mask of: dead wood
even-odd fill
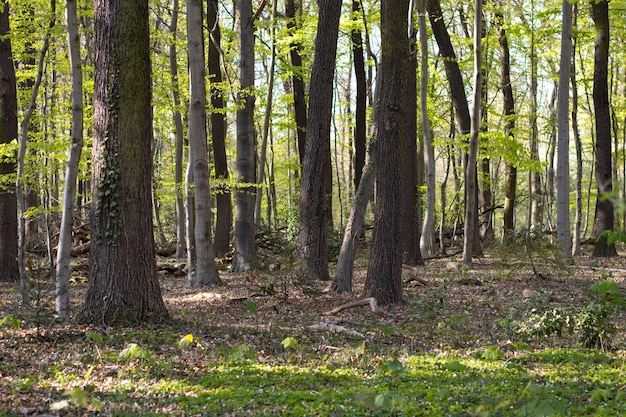
[[[383,314],[388,315],[388,313],[378,307],[377,301],[374,297],[370,297],[359,300],[341,305],[329,311],[322,313],[322,315],[327,316],[335,314],[344,310],[356,307],[370,305],[371,311],[377,314]]]
[[[324,322],[320,322],[320,323],[308,326],[309,329],[319,331],[327,331],[333,333],[344,333],[352,336],[359,337],[364,337],[362,334],[355,330],[346,327],[331,323]]]

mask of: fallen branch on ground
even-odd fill
[[[335,314],[344,310],[356,307],[369,305],[373,313],[379,314],[390,315],[387,312],[379,308],[376,299],[371,297],[359,300],[341,305],[329,311],[322,313],[322,315],[327,316]]]
[[[320,331],[328,331],[332,333],[345,333],[352,336],[359,337],[365,337],[357,331],[343,326],[337,325],[332,323],[320,322],[320,323],[308,326],[309,329]]]

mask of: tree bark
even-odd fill
[[[251,0],[236,0],[237,24],[239,47],[239,85],[237,117],[236,123],[237,135],[236,166],[236,179],[238,183],[235,195],[235,209],[234,250],[232,266],[233,271],[250,269],[250,261],[255,255],[255,230],[254,215],[256,187],[252,186],[256,179],[256,148],[255,144],[256,136],[254,122],[254,104],[255,100],[254,91],[254,25],[252,17],[252,7]]]
[[[330,152],[330,133],[334,74],[336,66],[336,57],[341,1],[335,0],[320,0],[318,4],[319,17],[315,45],[315,53],[310,84],[309,107],[305,154],[303,164],[300,193],[300,229],[298,239],[298,257],[302,276],[314,279],[329,280],[327,252],[327,220],[325,216],[326,183],[328,171],[327,162]]]
[[[354,146],[354,153],[355,157],[354,164],[354,188],[358,190],[358,185],[360,181],[365,163],[366,153],[366,142],[367,130],[366,121],[367,99],[367,81],[364,56],[362,35],[360,30],[355,29],[351,31],[352,44],[353,64],[355,75],[356,96],[355,99],[355,107]],[[361,0],[353,0],[352,5],[352,10],[354,15],[361,13]]]
[[[301,55],[302,45],[298,42],[294,41],[290,43],[290,57],[293,74],[291,78],[294,100],[294,112],[296,124],[296,130],[299,158],[301,166],[304,164],[303,160],[306,146],[307,108],[305,91],[304,72]],[[287,28],[292,32],[296,31],[299,26],[296,14],[296,8],[294,0],[285,0],[285,13],[287,20]]]
[[[93,196],[90,263],[90,280],[85,302],[77,318],[78,323],[107,324],[135,324],[141,322],[161,322],[169,317],[163,302],[156,273],[151,200],[151,174],[153,166],[151,154],[152,143],[151,78],[149,31],[149,9],[147,0],[95,0],[94,26],[96,47],[94,113],[94,135],[92,169]]]
[[[206,114],[206,97],[203,22],[202,0],[187,0],[187,25],[190,97],[189,104],[189,125],[188,129],[190,162],[193,173],[193,190],[187,192],[193,192],[195,221],[194,234],[196,257],[188,267],[189,281],[189,286],[194,287],[206,286],[211,287],[217,286],[220,282],[215,262],[215,255],[212,242],[211,227],[211,195],[209,183],[209,177]]]
[[[18,137],[16,78],[10,39],[9,14],[10,14],[8,0],[0,1],[1,8],[0,13],[0,143],[9,144]],[[17,259],[18,251],[18,238],[17,203],[14,184],[10,184],[0,188],[0,282],[15,282],[19,280],[19,275]],[[0,161],[0,175],[16,175],[16,166],[12,159]]]
[[[558,94],[558,139],[557,162],[557,240],[563,255],[569,259],[571,249],[571,239],[569,205],[569,91],[571,56],[572,16],[572,7],[569,0],[563,0],[563,17],[561,39],[561,51]]]
[[[374,297],[380,305],[403,303],[401,272],[402,266],[401,222],[399,218],[402,212],[403,186],[404,148],[405,150],[407,112],[405,108],[407,83],[407,67],[409,47],[407,33],[408,2],[401,0],[382,0],[381,5],[381,74],[382,78],[378,118],[378,147],[375,154],[378,171],[376,181],[377,188],[374,227],[368,270],[364,290],[364,297]]]
[[[69,314],[69,288],[71,248],[73,227],[74,206],[76,198],[76,190],[78,170],[83,144],[83,88],[82,65],[80,53],[80,36],[78,31],[77,10],[77,0],[66,0],[66,15],[68,38],[68,46],[71,70],[72,86],[71,98],[72,102],[72,117],[71,138],[65,176],[62,214],[57,253],[56,278],[56,311],[59,318],[66,319]]]
[[[497,10],[495,14],[495,21],[500,48],[500,61],[501,67],[500,82],[503,96],[504,128],[504,133],[511,141],[515,140],[514,136],[515,126],[515,105],[513,92],[510,75],[510,57],[507,33],[504,24],[504,16],[502,7],[502,0],[496,0]],[[505,197],[503,214],[504,232],[505,234],[515,229],[515,210],[517,183],[517,167],[512,161],[506,161],[505,166],[506,175],[505,184]]]
[[[178,75],[178,54],[176,45],[178,28],[179,0],[173,0],[170,27],[169,64],[170,76],[172,84],[172,102],[173,106],[172,117],[174,123],[175,133],[175,181],[176,195],[175,199],[176,215],[176,251],[175,255],[176,259],[180,259],[184,258],[187,250],[186,239],[185,218],[183,169],[184,141],[184,131],[181,112],[180,89]]]
[[[472,265],[472,259],[475,249],[474,235],[477,229],[477,219],[476,202],[477,186],[476,169],[480,124],[481,117],[482,65],[481,30],[482,22],[482,0],[475,0],[474,9],[474,69],[473,92],[473,105],[471,117],[471,125],[470,144],[465,172],[466,196],[463,260],[464,265],[471,269]]]
[[[612,231],[614,227],[614,210],[612,200],[612,184],[611,129],[608,86],[609,29],[609,19],[608,0],[591,1],[591,12],[595,27],[594,72],[593,95],[593,101],[595,117],[596,143],[596,162],[595,169],[597,185],[596,213],[593,230],[593,236],[598,237],[600,233],[606,230]],[[606,236],[598,240],[594,247],[593,256],[599,257],[616,256],[616,251],[615,245],[608,245]]]
[[[216,257],[221,258],[230,251],[230,239],[232,227],[232,212],[230,187],[224,183],[228,182],[229,176],[228,164],[225,145],[227,125],[224,111],[226,106],[222,89],[219,86],[223,79],[220,62],[221,38],[221,31],[218,18],[218,0],[209,0],[207,6],[207,20],[210,36],[210,41],[208,47],[208,69],[209,73],[212,111],[210,117],[216,182],[215,186],[216,196],[216,216],[214,236],[214,248]]]

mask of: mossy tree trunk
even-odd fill
[[[156,274],[151,202],[152,144],[151,78],[149,31],[149,12],[147,0],[96,0],[94,4],[95,57],[94,136],[92,160],[92,241],[90,257],[90,282],[85,302],[76,320],[81,323],[132,324],[143,322],[157,322],[168,318],[168,313],[164,305]]]

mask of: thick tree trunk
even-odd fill
[[[239,85],[237,117],[236,125],[237,133],[236,168],[236,178],[239,183],[235,193],[235,210],[234,249],[232,270],[249,270],[251,260],[255,255],[255,230],[254,215],[256,187],[249,185],[255,183],[256,177],[256,135],[254,123],[254,79],[255,75],[254,70],[254,24],[252,18],[252,7],[251,0],[236,0],[237,24],[239,47]]]
[[[575,144],[576,160],[575,193],[576,193],[575,212],[575,217],[572,238],[572,247],[571,254],[574,256],[580,254],[581,244],[581,235],[583,212],[583,195],[582,191],[583,169],[582,141],[581,140],[578,122],[578,86],[576,72],[576,52],[577,37],[572,36],[571,57],[570,82],[572,91],[571,114],[571,128]],[[577,26],[578,4],[574,4],[572,14],[573,20],[572,27],[572,33]]]
[[[193,287],[207,286],[212,287],[218,285],[220,281],[215,262],[215,256],[212,242],[211,227],[212,214],[211,209],[211,195],[209,181],[208,155],[206,117],[206,98],[203,23],[202,0],[187,0],[187,9],[188,13],[187,24],[190,97],[189,104],[189,125],[188,129],[190,162],[193,173],[193,186],[195,223],[194,234],[196,257],[193,263],[188,265],[189,285]]]
[[[378,143],[375,155],[378,171],[376,181],[377,190],[374,229],[367,275],[364,290],[364,297],[374,297],[380,305],[403,303],[401,272],[402,266],[401,222],[399,218],[402,212],[403,165],[406,134],[406,122],[407,116],[405,106],[407,82],[408,45],[407,30],[408,4],[405,0],[382,0],[381,5],[381,44],[382,48],[381,71],[382,80],[378,116]]]
[[[315,48],[315,53],[310,84],[309,112],[307,128],[305,157],[303,163],[300,196],[300,229],[298,239],[298,258],[301,264],[301,275],[309,278],[325,280],[329,279],[327,252],[327,221],[325,213],[327,162],[330,151],[330,134],[333,94],[333,83],[336,64],[336,56],[341,0],[320,0],[318,4],[319,16]]]
[[[232,227],[232,211],[230,186],[223,184],[229,180],[229,174],[225,143],[227,126],[224,111],[226,106],[223,92],[219,85],[223,80],[220,62],[221,38],[221,31],[218,18],[218,0],[209,0],[207,6],[207,21],[210,32],[210,41],[208,47],[208,69],[209,73],[212,111],[210,118],[216,182],[215,188],[216,194],[216,217],[214,235],[214,248],[216,257],[221,258],[230,251],[230,239]]]
[[[595,116],[596,144],[596,152],[597,156],[595,170],[598,190],[596,204],[596,212],[592,236],[596,237],[605,230],[614,230],[614,210],[611,198],[606,198],[606,194],[611,195],[613,188],[612,182],[611,133],[611,125],[609,107],[608,80],[609,32],[609,15],[608,0],[591,1],[591,11],[595,26],[594,78],[593,91],[593,100]],[[607,238],[600,238],[595,245],[593,255],[598,257],[615,256],[616,251],[615,245],[607,245]]]
[[[16,78],[11,47],[9,21],[9,3],[5,0],[0,2],[0,132],[0,143],[5,144],[11,143],[18,136]],[[19,275],[17,259],[18,251],[18,238],[17,203],[14,185],[8,185],[0,188],[0,282],[15,282],[19,280]],[[0,163],[0,175],[10,175],[16,173],[16,165],[12,162],[4,162]]]
[[[76,190],[78,170],[83,144],[83,88],[82,65],[80,54],[80,36],[78,31],[77,12],[77,0],[66,0],[66,16],[68,36],[68,44],[72,82],[72,118],[71,139],[64,182],[64,190],[62,214],[57,253],[56,278],[56,311],[58,316],[63,319],[69,316],[69,293],[70,261],[73,226],[74,207],[76,196]]]
[[[149,9],[147,0],[96,0],[94,4],[94,25],[96,44],[94,113],[93,175],[92,236],[90,258],[90,280],[85,302],[77,318],[78,323],[108,324],[132,324],[149,321],[158,322],[169,317],[162,299],[156,272],[151,200],[151,174],[153,166],[151,154],[152,142],[151,77],[149,31]]]

